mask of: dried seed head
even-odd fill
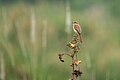
[[[62,56],[65,54],[58,54],[59,58],[61,62],[64,62],[64,59],[63,61]]]
[[[73,73],[76,77],[76,79],[79,75],[81,77],[82,72],[78,70],[74,70],[74,73]]]
[[[77,65],[81,63],[83,61],[79,60],[78,60],[74,63]]]
[[[66,45],[72,49],[74,49],[76,46],[76,44],[74,44],[70,42]]]
[[[78,65],[83,61],[79,60],[75,59],[76,60],[73,60],[72,64]]]

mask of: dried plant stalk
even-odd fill
[[[77,57],[78,53],[80,49],[79,45],[80,47],[79,41],[79,37],[80,36],[76,35],[72,37],[74,38],[67,44],[67,48],[68,46],[71,50],[71,52],[67,53],[62,53],[58,55],[61,62],[65,62],[64,61],[62,57],[65,55],[66,55],[72,58],[72,62],[70,66],[72,67],[72,77],[68,80],[77,80],[78,77],[81,76],[82,72],[81,73],[79,65],[81,62],[81,60],[78,60]]]

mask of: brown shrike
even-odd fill
[[[73,28],[74,32],[78,35],[79,38],[81,43],[83,42],[82,36],[81,32],[82,33],[81,27],[76,20],[74,23],[73,21]]]

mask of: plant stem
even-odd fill
[[[72,80],[74,80],[74,65],[72,62],[72,65],[73,69],[72,76]],[[74,58],[75,57],[72,57],[72,61],[73,62]]]
[[[73,70],[72,75],[72,80],[75,80],[75,73],[74,75],[75,68],[75,64],[73,63],[75,55],[74,51],[73,50],[72,62],[72,68],[73,68],[72,72]]]

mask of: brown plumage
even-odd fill
[[[76,34],[78,34],[78,36],[80,40],[81,44],[83,41],[82,36],[81,32],[82,33],[81,27],[76,20],[74,23],[73,21],[73,29]]]

